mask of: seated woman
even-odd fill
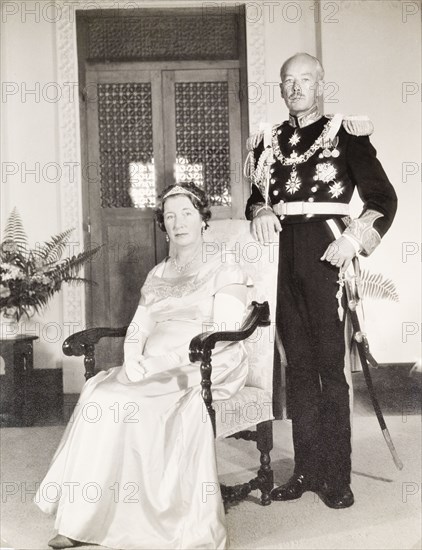
[[[226,548],[225,516],[218,483],[213,432],[201,395],[199,364],[190,364],[188,353],[190,340],[199,333],[223,323],[227,330],[241,322],[244,315],[249,283],[239,266],[222,263],[219,254],[207,259],[202,248],[202,233],[210,216],[208,200],[203,191],[191,183],[169,186],[163,193],[161,207],[157,209],[157,220],[170,242],[171,255],[150,271],[142,289],[140,302],[126,337],[124,347],[124,365],[100,372],[85,384],[73,416],[67,427],[49,470],[34,500],[43,511],[57,514],[55,526],[59,534],[48,543],[52,548],[64,548],[88,543],[121,549]],[[213,400],[229,398],[243,387],[247,372],[246,354],[241,343],[220,343],[213,353]]]

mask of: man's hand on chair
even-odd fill
[[[280,222],[276,215],[271,210],[263,209],[253,219],[251,223],[251,232],[253,237],[261,244],[267,244],[278,240],[278,234],[282,229]]]

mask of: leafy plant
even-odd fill
[[[359,282],[360,290],[360,294],[365,298],[385,299],[396,302],[399,302],[399,296],[394,282],[389,279],[385,279],[381,274],[374,274],[362,269]]]
[[[60,290],[64,282],[73,283],[93,283],[87,279],[77,276],[83,265],[95,256],[101,246],[80,253],[69,258],[61,259],[74,229],[66,230],[50,238],[50,240],[32,249],[28,246],[28,240],[18,210],[14,208],[6,223],[3,240],[0,245],[0,311],[6,318],[14,318],[17,322],[24,315],[30,316],[33,311],[39,313],[53,295]]]

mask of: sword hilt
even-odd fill
[[[359,331],[358,331],[354,333],[354,339],[359,343],[365,342],[365,339],[364,341],[365,336],[363,332]]]

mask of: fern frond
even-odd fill
[[[82,283],[94,285],[95,285],[99,284],[90,279],[87,279],[83,277],[71,277],[73,278],[65,279],[62,281],[65,282],[69,284],[77,284]]]
[[[11,241],[13,243],[16,250],[18,252],[25,256],[29,248],[27,236],[23,226],[22,220],[15,206],[7,219],[6,224],[4,231],[4,235],[3,242]]]
[[[399,302],[399,296],[394,282],[390,279],[384,279],[383,275],[370,273],[369,271],[363,270],[360,277],[360,291],[363,298],[384,299],[396,302]]]
[[[59,261],[69,241],[70,236],[73,231],[73,227],[60,233],[54,236],[48,241],[44,243],[39,247],[33,250],[33,254],[46,265],[48,264],[52,264]]]
[[[51,277],[55,281],[68,281],[76,278],[83,265],[89,260],[93,258],[102,247],[101,245],[91,250],[85,251],[71,258],[64,259],[53,267],[44,270],[44,274]]]

